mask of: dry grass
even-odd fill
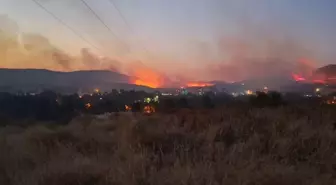
[[[25,129],[17,127],[8,127],[0,129],[0,184],[9,185],[96,185],[119,184],[130,185],[134,184],[141,185],[157,184],[172,185],[184,184],[197,185],[209,184],[244,185],[307,185],[336,184],[336,135],[335,131],[336,110],[319,107],[315,108],[282,107],[275,109],[264,109],[236,108],[232,107],[223,109],[196,111],[182,110],[173,115],[136,116],[124,114],[104,120],[98,120],[90,117],[74,119],[70,125],[57,127],[41,126],[35,126]]]

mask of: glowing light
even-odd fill
[[[127,105],[125,105],[125,110],[127,111],[131,111],[132,109],[132,107]]]
[[[267,93],[268,93],[268,87],[266,85],[263,89],[264,92]]]
[[[245,93],[248,95],[252,95],[253,93],[253,91],[249,90],[248,89]]]
[[[184,88],[181,92],[182,95],[187,95],[188,93],[189,92],[185,89]]]
[[[320,88],[316,88],[315,90],[316,92],[320,92],[321,89]]]
[[[234,92],[230,94],[232,94],[232,96],[237,97],[238,95],[239,94]]]
[[[86,109],[89,109],[93,106],[89,103],[85,104]]]
[[[148,98],[148,97],[144,99],[145,104],[146,103],[150,103],[151,102],[151,98]]]
[[[331,105],[332,103],[332,105],[336,104],[336,102],[333,98],[332,100],[327,100],[326,103]]]
[[[146,105],[143,110],[144,113],[147,114],[151,114],[155,112],[155,108],[149,105]]]
[[[159,96],[155,96],[153,99],[154,102],[159,102]]]
[[[94,90],[95,93],[99,93],[100,91],[101,90],[97,88],[95,89]]]

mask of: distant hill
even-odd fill
[[[146,87],[134,85],[128,83],[130,78],[129,76],[115,72],[102,70],[88,71],[60,72],[53,71],[41,69],[0,69],[0,91],[4,92],[29,91],[43,90],[47,89],[67,93],[72,93],[80,91],[85,91],[83,92],[91,91],[95,88],[99,88],[105,91],[110,91],[113,89],[123,89],[128,90],[132,89],[139,90],[152,90]]]
[[[317,69],[315,72],[316,73],[320,74],[324,74],[329,77],[336,77],[336,64],[331,64],[327,65]]]
[[[261,78],[257,78],[244,80],[239,82],[232,83],[228,83],[217,81],[211,82],[215,84],[220,88],[223,88],[234,91],[240,91],[243,89],[251,89],[260,88],[266,85],[269,89],[281,91],[290,91],[294,89],[305,91],[307,91],[315,88],[314,84],[309,84],[309,82],[305,83],[304,82],[298,83],[293,80],[290,74],[277,75]],[[322,79],[326,80],[330,84],[336,84],[336,64],[330,64],[317,69],[314,71],[314,75],[323,77]]]
[[[329,85],[336,85],[336,64],[331,64],[317,69],[314,73],[314,78],[319,79],[325,80]]]

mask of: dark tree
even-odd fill
[[[270,102],[270,106],[279,106],[283,104],[283,99],[281,94],[277,92],[273,91],[271,92],[269,92]]]
[[[141,112],[141,103],[139,102],[134,102],[132,105],[132,111],[135,112]]]
[[[204,97],[203,95],[203,104],[205,108],[214,108],[215,106],[212,100],[209,95],[205,95]]]
[[[182,108],[189,108],[189,106],[188,101],[186,97],[181,97],[178,102],[179,107]]]
[[[176,108],[176,104],[173,98],[166,98],[161,101],[162,102],[161,105],[163,106],[161,106],[163,111],[167,112],[171,112],[172,111]]]

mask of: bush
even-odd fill
[[[272,92],[266,93],[262,92],[258,92],[257,91],[256,96],[252,96],[250,97],[250,101],[251,105],[262,108],[265,107],[277,107],[285,104],[281,94],[277,92]]]

